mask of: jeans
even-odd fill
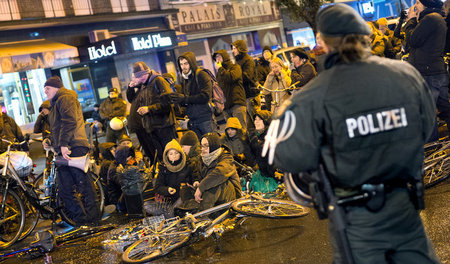
[[[244,130],[245,129],[247,128],[247,121],[246,119],[247,115],[246,106],[238,105],[234,105],[234,106],[230,108],[225,110],[227,115],[227,118],[232,117],[236,117],[239,121]]]
[[[448,91],[449,77],[447,73],[442,74],[427,76],[423,76],[429,87],[431,91],[434,101],[439,112],[438,116],[447,123],[447,128],[450,128],[450,104],[449,100]],[[429,141],[433,141],[438,139],[438,133],[437,122]]]
[[[96,202],[93,184],[88,174],[78,168],[67,166],[59,166],[57,169],[57,177],[58,181],[59,195],[64,203],[64,206],[69,213],[69,216],[74,220],[76,224],[81,224],[99,221],[100,215],[99,207]],[[88,152],[88,148],[84,147],[75,147],[71,149],[71,157],[78,157],[83,156]],[[80,202],[75,196],[74,186],[75,186],[76,191],[82,195],[82,201]]]
[[[188,128],[196,133],[199,140],[201,139],[204,134],[212,132],[216,129],[214,129],[215,125],[214,122],[212,119],[199,123],[197,122],[189,119]]]

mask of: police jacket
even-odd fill
[[[199,69],[197,65],[195,55],[191,52],[185,52],[178,58],[177,62],[181,72],[180,59],[186,59],[190,65],[191,73],[188,77],[188,80],[181,76],[181,82],[183,93],[185,96],[186,113],[190,120],[201,123],[212,119],[212,109],[210,105],[212,94],[212,84],[211,77],[204,71]]]
[[[294,95],[281,117],[280,131],[287,120],[286,116],[294,117],[296,123],[289,122],[288,126],[295,126],[295,132],[277,145],[275,151],[275,165],[288,172],[315,171],[321,162],[330,175],[333,184],[341,188],[358,186],[369,181],[374,183],[392,179],[407,179],[415,176],[420,172],[423,160],[423,147],[433,128],[435,116],[435,107],[429,90],[426,83],[418,72],[407,63],[373,56],[363,60],[349,64],[341,63],[338,53],[327,56],[324,71],[304,87],[303,91]],[[382,82],[372,81],[382,76]]]
[[[239,105],[246,106],[246,97],[244,87],[243,89],[242,72],[240,66],[232,63],[228,54],[225,50],[218,50],[213,56],[214,58],[216,54],[220,54],[223,58],[222,67],[218,69],[217,76],[216,75],[219,86],[222,88],[226,100],[225,105],[225,109],[230,109],[235,105]]]
[[[447,73],[445,64],[443,58],[443,54],[445,46],[447,27],[440,10],[431,8],[427,8],[419,14],[418,23],[416,19],[410,19],[404,27],[405,32],[406,42],[410,49],[410,54],[407,61],[412,64],[424,76]]]
[[[72,147],[89,147],[85,127],[81,106],[77,98],[77,92],[61,87],[50,102],[50,111],[48,115],[51,131],[51,145],[59,152],[61,146]]]
[[[126,116],[126,101],[121,98],[111,98],[107,97],[101,104],[99,108],[99,111],[101,118],[105,119],[108,121],[115,117],[122,117]]]
[[[292,84],[296,84],[295,86],[298,88],[302,87],[317,75],[317,73],[314,67],[308,59],[307,61],[298,67],[295,67],[291,72],[291,76]]]
[[[172,92],[169,84],[157,73],[151,70],[149,77],[145,83],[138,87],[129,87],[127,90],[127,99],[131,103],[129,121],[130,128],[134,130],[141,128],[145,129],[148,134],[154,129],[156,129],[173,126],[175,122],[175,117],[172,105],[171,106],[169,98],[164,96]],[[149,112],[141,117],[137,112],[140,106],[145,106],[149,107]]]
[[[14,120],[14,119],[10,117],[5,113],[0,113],[0,136],[3,137],[8,140],[14,142],[14,141],[19,142],[21,142],[25,140],[25,139],[20,128]],[[7,144],[2,141],[0,143],[0,153],[6,152],[7,148]],[[22,145],[22,150],[24,151],[28,151],[29,149],[28,145],[27,143]]]

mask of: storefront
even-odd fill
[[[46,98],[43,87],[46,80],[51,74],[49,68],[78,63],[78,52],[76,47],[44,40],[35,40],[33,41],[6,43],[0,45],[0,104],[3,112],[6,113],[14,119],[18,125],[30,123],[35,121],[39,113],[39,107]]]
[[[173,49],[178,45],[175,31],[162,31],[120,36],[101,41],[84,46],[78,48],[81,63],[64,68],[58,69],[58,73],[61,77],[65,86],[70,87],[77,92],[84,112],[91,111],[95,103],[98,103],[108,97],[108,90],[113,87],[117,88],[123,93],[127,85],[131,80],[133,64],[138,61],[143,61],[152,69],[159,72],[172,72],[175,76],[175,69]]]
[[[179,9],[178,13],[171,16],[171,22],[176,30],[187,34],[187,38],[189,42],[189,46],[181,47],[177,49],[177,56],[187,51],[194,52],[199,64],[212,70],[214,69],[211,55],[216,51],[220,49],[225,49],[231,53],[230,43],[240,39],[246,41],[250,55],[260,54],[263,46],[284,46],[286,42],[283,27],[278,8],[274,1],[247,1],[245,2],[237,2],[210,4],[191,6],[180,6],[173,3],[175,7]]]

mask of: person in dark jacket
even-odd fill
[[[99,112],[102,119],[106,120],[106,141],[116,143],[120,139],[121,135],[125,133],[125,128],[118,130],[113,130],[109,124],[111,120],[116,117],[120,118],[124,118],[126,115],[126,101],[118,97],[119,93],[117,88],[110,88],[109,91],[109,97],[103,101],[100,105]]]
[[[219,204],[234,200],[241,197],[241,189],[239,177],[236,170],[230,150],[225,146],[220,146],[220,139],[218,133],[209,133],[204,135],[201,141],[201,149],[202,165],[199,178],[193,185],[196,189],[194,196],[195,201],[198,203],[198,210],[205,210]]]
[[[14,142],[23,142],[25,139],[20,128],[14,120],[14,119],[8,116],[7,114],[0,111],[0,136],[3,137],[8,140]],[[7,148],[7,144],[4,142],[0,142],[0,153],[6,152]],[[27,152],[29,151],[29,147],[27,142],[20,147],[20,150]]]
[[[44,90],[50,103],[50,110],[48,118],[50,124],[51,132],[50,138],[45,139],[43,142],[44,149],[54,148],[56,155],[61,155],[64,159],[69,160],[73,157],[78,157],[86,155],[89,151],[89,145],[85,129],[82,110],[75,91],[69,90],[64,87],[61,80],[58,76],[53,76],[47,80],[44,86]],[[57,171],[59,194],[70,216],[75,222],[77,226],[91,223],[96,224],[99,220],[100,216],[99,207],[96,203],[94,191],[92,182],[87,174],[83,171],[77,168],[68,166],[58,166]],[[74,197],[74,185],[76,189],[84,198],[81,203]]]
[[[180,141],[180,145],[186,156],[188,165],[194,168],[194,171],[199,171],[199,168],[201,164],[201,156],[200,143],[197,136],[195,132],[189,130],[189,131],[185,132],[181,138]]]
[[[259,85],[264,85],[265,82],[267,78],[267,76],[271,71],[270,63],[272,59],[273,53],[273,52],[270,46],[265,46],[262,51],[262,57],[260,57],[257,63],[256,70],[257,81]],[[271,94],[267,94],[264,98],[264,104],[265,110],[270,110],[271,106],[272,96]],[[263,107],[262,104],[261,107]]]
[[[439,0],[424,0],[417,1],[415,5],[411,7],[408,13],[408,21],[405,27],[406,42],[410,48],[410,53],[408,60],[422,75],[427,82],[432,92],[435,103],[439,112],[439,117],[447,123],[447,130],[450,126],[450,106],[448,92],[449,77],[443,57],[445,45],[447,27],[443,17],[442,8],[443,3]],[[434,131],[430,138],[430,142],[438,139],[437,122]]]
[[[93,109],[91,116],[94,121],[95,125],[94,126],[95,130],[93,131],[96,133],[102,133],[104,128],[104,121],[105,121],[101,116],[99,111],[100,105],[98,104],[94,104]]]
[[[300,89],[302,87],[315,77],[317,73],[314,67],[309,60],[309,57],[306,51],[302,48],[298,48],[289,53],[294,67],[291,71],[291,84],[295,84],[296,88]]]
[[[42,138],[44,139],[50,136],[50,125],[48,119],[48,115],[50,106],[50,102],[46,99],[41,105],[39,108],[40,113],[36,120],[33,131],[33,133],[42,133]]]
[[[420,203],[414,196],[424,191],[416,192],[408,189],[409,183],[421,189],[421,173],[423,162],[423,146],[432,131],[435,111],[431,95],[426,83],[416,69],[407,63],[371,55],[368,41],[370,30],[362,17],[351,6],[344,4],[336,4],[321,9],[316,16],[317,25],[325,44],[327,55],[325,70],[309,83],[286,104],[279,117],[274,117],[269,129],[270,133],[267,138],[269,162],[274,158],[276,167],[291,173],[300,181],[304,180],[297,173],[310,171],[314,182],[306,181],[319,188],[322,196],[325,190],[315,184],[325,184],[324,177],[328,177],[331,191],[326,196],[335,196],[339,201],[333,211],[328,209],[331,244],[334,252],[334,263],[439,263],[427,238],[419,212],[414,205]],[[353,260],[345,259],[346,255],[338,244],[345,237]],[[343,212],[343,218],[336,215],[337,209]],[[359,198],[359,202],[344,202],[345,197],[347,201]],[[383,72],[382,82],[373,81],[378,79]],[[329,209],[329,203],[325,202],[322,206]],[[365,194],[369,194],[367,199],[360,199]],[[299,193],[291,190],[289,194]],[[321,176],[316,173],[320,169]]]
[[[177,60],[181,73],[181,82],[183,93],[179,94],[173,94],[173,101],[182,105],[186,105],[186,115],[189,117],[188,128],[196,133],[198,137],[201,137],[202,135],[213,131],[214,129],[213,113],[211,104],[212,90],[212,81],[210,76],[204,71],[197,66],[195,54],[191,52],[184,52]]]
[[[241,125],[238,119],[234,117],[230,117],[227,121],[225,132],[221,137],[221,144],[228,146],[232,153],[234,160],[247,165],[252,166],[254,165],[254,158],[252,153],[250,147],[249,141],[246,133],[244,133]]]
[[[247,123],[240,123],[247,130],[254,131],[253,122],[252,118],[255,112],[261,107],[261,103],[259,95],[260,91],[258,87],[258,83],[256,75],[256,66],[254,61],[248,53],[248,49],[246,44],[244,40],[237,40],[232,43],[232,51],[237,63],[241,68],[242,72],[243,86],[245,91],[246,97]]]
[[[131,103],[130,114],[128,121],[128,125],[136,134],[140,143],[143,147],[147,156],[152,159],[157,151],[158,160],[162,161],[164,146],[173,139],[176,138],[175,123],[175,117],[173,108],[170,102],[170,98],[168,94],[172,93],[170,86],[157,72],[150,70],[144,62],[141,61],[134,64],[133,69],[134,78],[128,86],[127,93],[127,100]]]
[[[239,65],[235,64],[231,61],[228,53],[224,50],[217,50],[213,55],[213,59],[215,62],[215,67],[217,71],[217,80],[219,85],[222,89],[224,93],[226,99],[224,111],[227,113],[228,117],[234,116],[238,118],[242,126],[246,127],[246,116],[247,118],[246,109],[246,102],[245,91],[243,87],[242,75],[242,71]]]

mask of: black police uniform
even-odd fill
[[[107,124],[106,129],[106,138],[107,142],[112,142],[116,143],[126,131],[125,128],[117,131],[110,128],[109,122],[115,117],[125,117],[126,115],[127,106],[126,101],[121,98],[113,98],[107,97],[101,104],[99,108],[100,116],[105,119]],[[117,92],[117,88],[113,88],[108,91],[113,92]]]
[[[362,204],[346,206],[347,233],[355,263],[386,263],[390,258],[396,263],[437,263],[432,249],[428,242],[419,214],[408,196],[406,182],[416,176],[420,172],[423,160],[423,145],[432,130],[435,112],[432,98],[426,83],[415,69],[407,63],[371,56],[364,60],[348,64],[341,63],[337,53],[332,53],[327,58],[325,64],[326,70],[305,86],[304,90],[291,99],[280,118],[280,129],[287,121],[286,116],[294,116],[295,123],[290,122],[289,126],[295,126],[295,132],[276,145],[275,154],[275,164],[283,170],[292,172],[315,171],[322,163],[332,182],[336,195],[342,197],[358,193],[361,185],[365,183],[385,183],[385,205],[379,209],[371,211]],[[330,222],[331,238],[335,253],[335,262],[341,262],[332,231],[334,224]]]

